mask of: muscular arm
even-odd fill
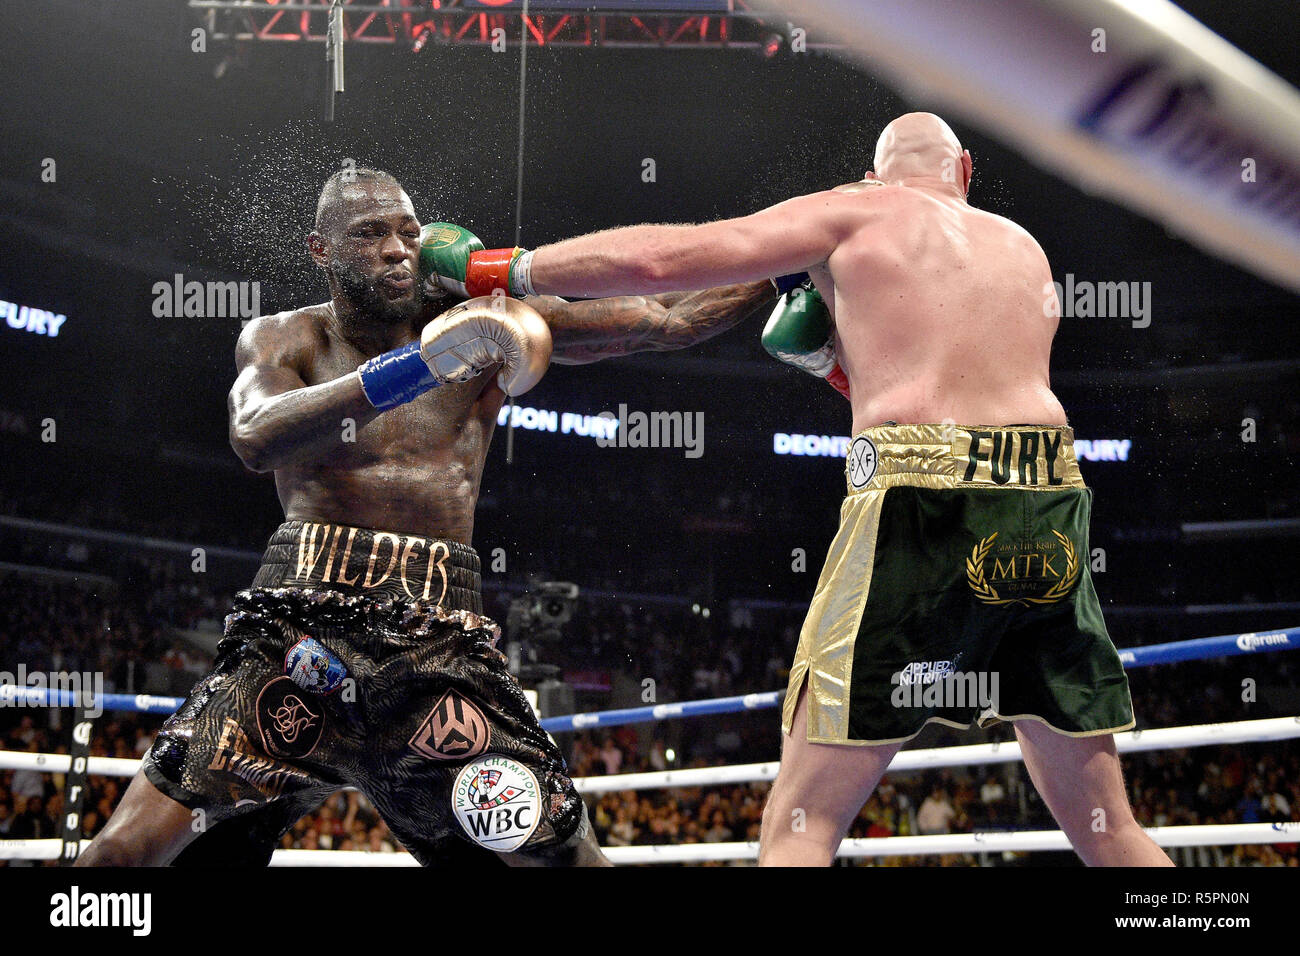
[[[544,317],[551,329],[554,347],[551,361],[561,364],[584,364],[606,358],[646,351],[676,350],[706,340],[730,328],[763,305],[772,303],[776,295],[771,282],[764,281],[687,293],[675,292],[652,297],[628,296],[569,303],[553,297],[532,297],[526,301]]]
[[[744,217],[699,225],[645,225],[606,230],[540,248],[533,253],[531,269],[532,284],[539,293],[563,296],[597,297],[624,294],[650,294],[679,289],[699,289],[802,271],[826,261],[841,240],[859,224],[863,206],[849,194],[830,190],[795,198]]]
[[[228,398],[230,443],[242,461],[252,471],[265,472],[333,451],[341,440],[343,418],[352,418],[359,429],[380,414],[365,397],[357,374],[348,374],[329,382],[307,387],[301,375],[315,349],[315,333],[308,319],[291,315],[263,317],[249,324],[239,338],[236,357],[238,375]]]

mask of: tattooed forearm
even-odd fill
[[[761,305],[773,301],[776,294],[770,282],[763,281],[708,290],[687,295],[667,306],[663,322],[653,339],[652,347],[661,350],[677,349],[706,340],[736,325]]]
[[[636,352],[680,349],[708,339],[734,326],[760,307],[773,301],[776,295],[770,282],[763,281],[688,293],[670,293],[652,297],[628,296],[565,304],[555,299],[531,300],[551,326],[554,343],[553,361],[564,364],[579,364]]]

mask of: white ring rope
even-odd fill
[[[1118,752],[1127,753],[1240,743],[1251,743],[1300,738],[1300,717],[1282,717],[1255,720],[1125,732],[1114,735]],[[760,782],[774,780],[780,763],[776,762],[577,778],[573,781],[580,792],[587,793]],[[938,767],[973,766],[1019,761],[1022,757],[1018,741],[901,751],[890,764],[889,772],[893,773]],[[32,770],[65,774],[71,765],[69,755],[0,750],[0,770]],[[91,756],[87,772],[92,775],[127,777],[139,770],[139,760]]]
[[[1262,742],[1300,737],[1300,716],[1125,732],[1113,735],[1120,754],[1236,743]],[[586,793],[768,781],[775,778],[780,762],[751,764],[581,778],[574,781],[579,790]],[[887,770],[892,773],[939,767],[972,766],[1020,761],[1022,752],[1017,741],[904,751],[897,754]]]
[[[837,856],[846,858],[1071,850],[1065,833],[1054,831],[996,831],[924,836],[853,839],[843,841]],[[1300,716],[1126,732],[1114,736],[1120,753],[1300,738]],[[582,778],[573,781],[581,792],[590,793],[670,787],[690,787],[771,780],[775,777],[779,762]],[[1147,828],[1147,833],[1161,847],[1177,847],[1300,842],[1300,823],[1238,824]],[[743,860],[757,860],[758,844],[753,842],[605,847],[607,858],[618,865]],[[890,773],[936,767],[1004,763],[1021,759],[1019,743],[1012,741],[901,752],[890,765]],[[325,850],[276,850],[271,866],[418,866],[410,854]],[[69,755],[0,751],[0,769],[22,769],[61,773],[70,769]],[[60,857],[62,840],[43,840],[0,840],[0,860],[51,860]],[[138,769],[140,761],[123,758],[89,757],[88,774],[129,777]]]
[[[849,839],[842,842],[836,857],[853,858],[1047,851],[1070,851],[1072,847],[1066,835],[1058,830],[1035,831],[995,831],[939,835]],[[1300,823],[1196,825],[1145,828],[1145,832],[1161,847],[1174,848],[1182,847],[1300,843]],[[747,860],[757,860],[758,848],[756,841],[645,846],[603,847],[604,854],[617,865]],[[276,850],[270,865],[278,867],[418,867],[418,862],[406,852],[383,853],[328,850]],[[49,860],[59,858],[63,842],[57,839],[35,840],[0,840],[0,859]],[[91,841],[82,840],[83,851]]]

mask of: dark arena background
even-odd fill
[[[1212,100],[1218,134],[1186,142],[1176,175],[1150,143],[1097,136],[1105,163],[1019,101],[997,99],[999,82],[1033,90],[1037,18],[958,93],[943,80],[944,40],[924,51],[903,26],[888,57],[834,27],[846,3],[754,5],[725,1],[532,2],[521,64],[522,4],[503,0],[373,0],[342,4],[345,93],[332,94],[328,2],[55,1],[7,3],[0,38],[0,357],[0,857],[8,868],[57,867],[103,828],[163,720],[211,667],[223,620],[282,516],[271,476],[245,470],[226,437],[235,342],[248,319],[325,301],[330,293],[304,247],[323,180],[349,163],[391,171],[408,191],[420,222],[455,221],[494,246],[532,247],[619,224],[723,219],[863,177],[882,126],[912,109],[943,114],[975,159],[970,203],[1018,222],[1043,245],[1065,306],[1053,350],[1052,385],[1069,415],[1094,510],[1087,559],[1111,637],[1127,665],[1138,730],[1116,736],[1136,818],[1182,867],[1300,866],[1300,551],[1300,347],[1296,172],[1296,14],[1264,0],[1179,2],[1200,32],[1115,20],[1099,58],[1146,54],[1186,80],[1160,109],[1174,110],[1202,78],[1189,47],[1230,43],[1271,73],[1254,109],[1227,95]],[[758,341],[768,306],[721,336],[691,348],[558,367],[500,416],[483,476],[472,541],[483,561],[484,611],[504,627],[500,645],[569,763],[598,841],[616,865],[753,865],[767,792],[780,755],[779,707],[803,619],[843,501],[849,405],[824,384],[768,357]],[[1017,756],[1010,724],[983,731],[931,726],[909,743],[849,829],[839,867],[1079,867]],[[274,865],[357,866],[411,860],[365,796],[341,789],[282,836]],[[591,418],[621,408],[671,411],[702,426],[699,448],[601,447]],[[1266,199],[1193,188],[1222,142],[1260,144],[1257,172],[1232,159]],[[63,676],[101,685],[103,712],[87,722],[52,683]],[[1236,237],[1268,203],[1282,207],[1277,229],[1244,246]],[[1086,307],[1074,289],[1108,287],[1126,295],[1120,314]],[[237,292],[185,308],[186,283],[228,283]],[[1134,186],[1123,165],[1150,162],[1163,187]],[[1076,41],[1087,48],[1115,10],[1103,2]],[[1056,1],[1035,8],[1064,19],[1080,5]],[[861,0],[868,19],[900,5]]]

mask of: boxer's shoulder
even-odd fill
[[[992,212],[971,207],[968,214],[973,221],[978,221],[985,237],[1003,244],[1006,248],[1017,250],[1036,259],[1046,260],[1045,254],[1036,238],[1023,226],[1011,219]]]
[[[257,327],[254,333],[257,337],[271,337],[293,340],[324,342],[328,340],[328,327],[330,312],[327,304],[309,306],[261,316],[250,323],[249,329]]]
[[[832,188],[835,193],[854,194],[868,192],[872,192],[878,195],[882,195],[889,190],[887,185],[878,179],[866,179],[845,184]]]
[[[888,184],[873,178],[869,178],[860,181],[839,185],[828,191],[834,202],[852,219],[860,222],[877,221],[881,218],[897,214],[899,209],[909,206],[913,201],[909,187],[896,184]]]
[[[251,320],[240,335],[237,350],[238,356],[243,361],[274,354],[282,356],[314,352],[328,344],[326,325],[329,308],[324,305],[316,305],[262,316]]]

